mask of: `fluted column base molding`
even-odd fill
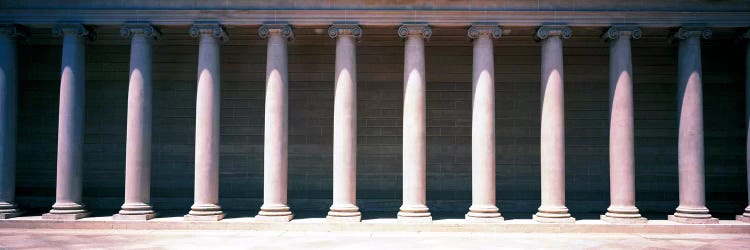
[[[693,208],[677,207],[675,214],[668,216],[668,220],[680,223],[689,224],[718,224],[720,220],[712,217],[707,208]]]
[[[749,207],[745,208],[744,214],[736,216],[736,220],[739,221],[743,222],[750,223],[750,206],[747,206]]]
[[[184,216],[184,221],[217,221],[222,220],[226,215],[221,211],[221,207],[215,204],[196,204],[192,206],[191,205],[191,209],[188,214]]]
[[[397,221],[401,223],[432,223],[432,217],[427,206],[419,205],[414,205],[412,206],[402,206],[399,211],[397,215]]]
[[[533,215],[533,220],[538,222],[545,223],[575,223],[575,218],[570,215],[569,210],[565,207],[548,207],[544,206],[539,208],[537,213]]]
[[[85,210],[85,206],[80,204],[74,203],[55,203],[49,213],[43,214],[42,219],[57,220],[75,220],[83,218],[88,217],[91,213]]]
[[[610,207],[605,214],[600,216],[600,220],[615,224],[645,224],[648,220],[641,215],[636,207]]]
[[[361,222],[361,213],[356,205],[332,205],[328,213],[326,219],[329,222]]]
[[[499,212],[499,209],[495,206],[478,206],[474,205],[469,208],[469,212],[465,215],[465,220],[470,223],[500,223],[504,221],[504,219]]]
[[[156,213],[153,211],[151,206],[147,204],[129,204],[125,203],[122,207],[118,214],[113,215],[112,220],[148,220],[152,219],[156,217]]]
[[[14,204],[6,202],[0,202],[0,219],[7,219],[17,217],[21,215],[22,213]]]
[[[275,205],[271,206],[267,205],[262,205],[259,212],[255,217],[255,221],[260,222],[288,222],[292,220],[294,216],[290,209],[287,205]]]

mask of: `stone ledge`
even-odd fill
[[[256,222],[252,217],[236,218],[230,218],[219,221],[183,221],[183,217],[159,217],[146,221],[114,221],[111,216],[101,217],[90,217],[72,221],[43,220],[40,216],[25,216],[0,221],[0,228],[13,229],[67,229],[122,230],[246,230],[269,231],[290,231],[313,232],[320,231],[343,232],[474,232],[497,233],[636,233],[672,234],[697,233],[750,234],[750,224],[733,220],[723,220],[718,224],[685,224],[664,220],[651,220],[643,224],[612,224],[598,220],[579,220],[572,224],[539,223],[529,219],[519,219],[507,220],[502,223],[473,223],[467,222],[463,219],[443,219],[435,220],[431,223],[398,223],[396,218],[378,219],[366,219],[358,223],[328,223],[325,218],[311,218],[295,219],[287,223]]]

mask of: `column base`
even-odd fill
[[[746,223],[750,223],[750,215],[737,215],[736,218],[737,221],[745,222]]]
[[[8,219],[17,217],[21,215],[22,214],[21,212],[17,212],[9,213],[3,212],[5,213],[0,213],[0,219]]]
[[[431,223],[432,219],[431,214],[428,207],[424,205],[402,205],[397,215],[397,221],[407,223]]]
[[[76,220],[90,216],[90,212],[72,213],[61,214],[59,213],[51,213],[51,212],[42,215],[42,219],[47,220],[60,220],[71,221]]]
[[[335,204],[330,207],[330,210],[327,215],[326,220],[329,222],[361,222],[361,212],[360,214],[359,209],[356,205],[349,204],[339,205]]]
[[[668,220],[671,221],[686,224],[718,224],[719,220],[715,218],[710,217],[708,218],[692,218],[682,217],[674,215],[668,215]]]
[[[571,216],[567,207],[563,206],[543,206],[545,205],[539,207],[538,212],[532,216],[533,220],[543,223],[575,223],[575,219]]]
[[[600,220],[610,223],[615,224],[646,224],[648,220],[646,218],[642,217],[630,217],[620,217],[605,215],[601,215]]]
[[[255,222],[288,222],[292,220],[294,216],[290,209],[287,205],[283,204],[279,204],[269,205],[262,205],[258,214],[255,218]]]
[[[152,219],[156,217],[156,213],[150,213],[146,214],[117,214],[113,215],[112,219],[114,220],[125,221],[143,221]]]
[[[225,216],[225,215],[226,214],[222,213],[221,214],[205,215],[196,215],[188,214],[184,216],[184,221],[218,221],[222,220]]]
[[[21,215],[22,213],[15,205],[15,204],[7,202],[0,202],[0,219],[7,219],[17,217]]]

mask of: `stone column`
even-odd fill
[[[541,112],[541,132],[540,136],[541,154],[541,205],[533,218],[539,222],[564,223],[572,223],[576,220],[570,215],[565,204],[565,167],[564,100],[562,39],[566,39],[572,37],[572,30],[565,26],[543,26],[538,28],[534,38],[541,41],[542,45]]]
[[[674,39],[679,40],[678,63],[678,119],[679,123],[678,146],[679,199],[679,204],[674,215],[667,216],[669,220],[682,223],[697,224],[716,224],[719,220],[712,218],[705,204],[704,161],[704,138],[702,100],[702,78],[700,38],[709,39],[712,33],[710,29],[681,27],[674,35]]]
[[[642,217],[635,205],[635,169],[634,134],[633,95],[632,70],[630,38],[637,39],[641,38],[641,31],[638,27],[611,26],[602,37],[610,43],[610,70],[609,74],[610,98],[610,125],[609,148],[610,170],[610,198],[611,202],[606,214],[601,216],[602,220],[612,223],[646,223],[646,219]]]
[[[746,67],[745,82],[746,94],[745,117],[747,134],[746,153],[746,158],[748,195],[749,205],[745,209],[743,215],[737,215],[736,218],[739,221],[750,223],[750,30],[743,33],[743,37],[746,41]]]
[[[17,78],[18,69],[17,62],[16,39],[19,38],[28,37],[28,34],[22,26],[12,25],[0,25],[0,139],[0,219],[5,219],[18,216],[22,212],[15,206],[15,181],[16,159],[16,144],[18,79]]]
[[[398,214],[398,222],[431,222],[432,218],[426,203],[426,94],[424,41],[430,37],[432,30],[427,24],[404,24],[398,30],[398,34],[402,39],[406,39],[405,48],[404,79],[403,145],[403,203]]]
[[[504,220],[496,206],[495,149],[495,110],[494,67],[493,39],[501,38],[502,32],[501,28],[494,24],[472,25],[468,30],[468,37],[473,40],[473,68],[472,81],[473,85],[472,92],[473,97],[472,112],[472,204],[465,218],[468,222],[500,222]]]
[[[219,161],[220,137],[220,43],[227,40],[227,34],[221,25],[213,23],[193,24],[190,30],[190,36],[200,38],[199,47],[198,74],[196,110],[195,176],[194,202],[189,213],[184,218],[185,220],[206,221],[215,221],[223,219],[224,215],[219,204]]]
[[[73,220],[82,218],[88,215],[82,202],[82,162],[84,127],[85,81],[85,41],[93,37],[93,33],[86,27],[80,24],[63,24],[54,27],[52,31],[54,36],[63,36],[60,94],[58,133],[56,194],[56,200],[50,212],[43,215],[43,219]]]
[[[125,24],[120,31],[122,37],[132,36],[131,45],[129,86],[128,99],[126,157],[125,164],[126,171],[125,182],[125,200],[118,214],[112,217],[116,220],[146,220],[156,217],[150,203],[151,167],[151,124],[152,96],[152,41],[159,38],[160,34],[154,27],[148,24]]]
[[[288,222],[294,217],[287,204],[288,156],[287,146],[288,140],[288,86],[287,41],[294,39],[291,26],[284,24],[270,24],[261,26],[258,31],[260,37],[268,39],[267,54],[266,89],[264,147],[264,202],[257,216],[255,221],[282,222]]]
[[[333,202],[327,217],[327,221],[361,222],[361,214],[356,204],[357,121],[357,97],[356,74],[356,40],[360,38],[362,34],[361,28],[357,25],[347,24],[333,24],[328,31],[329,36],[336,39],[335,92],[334,108],[333,175]]]

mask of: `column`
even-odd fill
[[[189,213],[183,219],[191,221],[215,221],[223,219],[224,214],[218,204],[219,198],[219,182],[220,116],[220,43],[227,40],[227,34],[221,25],[214,23],[202,23],[193,25],[190,29],[190,36],[199,38],[198,80],[197,87],[196,116],[195,172],[195,179],[194,202]]]
[[[398,222],[431,222],[432,218],[426,203],[426,111],[425,90],[426,86],[425,73],[424,41],[431,36],[432,28],[426,24],[404,24],[398,30],[398,35],[405,40],[404,85],[403,144],[403,203],[398,214]]]
[[[750,223],[750,30],[743,33],[743,37],[746,41],[746,73],[745,78],[746,98],[745,113],[746,128],[747,132],[746,157],[748,195],[749,205],[745,209],[743,215],[737,215],[736,218],[739,221]]]
[[[288,154],[287,150],[288,136],[288,87],[287,42],[293,39],[293,34],[291,26],[284,24],[270,24],[259,27],[259,36],[268,40],[267,44],[267,57],[264,144],[264,201],[257,216],[255,221],[278,222],[288,222],[294,217],[287,204],[287,184]]]
[[[702,78],[700,38],[709,39],[712,33],[710,29],[689,27],[682,27],[674,35],[674,40],[679,40],[678,60],[678,119],[679,123],[678,134],[678,162],[679,184],[679,204],[674,215],[667,216],[669,220],[682,223],[697,224],[718,224],[718,219],[712,218],[705,204],[704,161],[704,138],[702,100]]]
[[[601,216],[601,220],[613,223],[646,223],[646,219],[642,217],[635,205],[635,170],[634,135],[633,94],[631,52],[630,39],[640,39],[641,31],[638,27],[612,26],[604,33],[603,38],[610,44],[610,70],[609,74],[610,98],[610,131],[609,142],[610,176],[610,198],[611,202],[606,214]]]
[[[6,219],[18,216],[22,212],[15,206],[15,186],[16,152],[17,104],[18,82],[17,75],[18,71],[16,45],[16,39],[20,38],[29,37],[23,26],[13,25],[0,25],[0,59],[0,219]]]
[[[572,37],[572,30],[565,26],[543,26],[538,28],[534,38],[541,41],[542,53],[541,104],[541,131],[540,135],[541,155],[541,205],[533,218],[539,222],[562,223],[572,223],[576,220],[570,215],[565,203],[565,167],[564,100],[562,39],[566,39]]]
[[[130,70],[128,98],[126,156],[125,163],[126,172],[125,181],[125,200],[118,214],[112,217],[116,220],[146,220],[154,218],[155,214],[150,204],[151,166],[151,153],[152,69],[152,46],[153,40],[158,39],[160,35],[159,31],[149,24],[127,24],[122,27],[120,32],[123,37],[132,36],[131,43]]]
[[[501,38],[502,30],[496,24],[472,25],[468,30],[468,37],[473,40],[473,68],[472,81],[473,85],[472,92],[473,99],[472,108],[472,204],[465,218],[470,222],[500,222],[504,220],[496,206],[495,149],[495,111],[494,66],[493,39]]]
[[[329,27],[328,33],[330,37],[336,39],[335,90],[333,136],[333,202],[327,217],[327,221],[348,222],[361,222],[361,214],[356,204],[357,122],[357,97],[356,74],[356,40],[362,36],[362,30],[358,25],[350,24],[335,24]]]
[[[63,36],[59,113],[58,132],[56,194],[56,200],[50,212],[43,215],[43,219],[73,220],[85,217],[89,214],[86,210],[82,202],[82,159],[84,128],[85,82],[85,41],[94,37],[93,33],[86,27],[80,24],[64,24],[53,27],[53,36]]]

